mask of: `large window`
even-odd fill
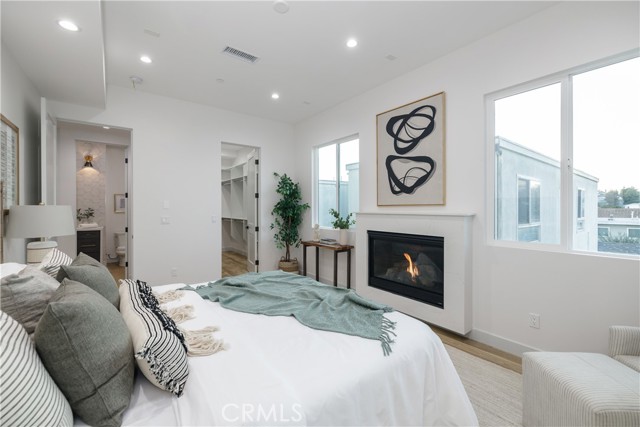
[[[329,209],[336,209],[344,218],[350,213],[357,212],[359,207],[359,140],[357,136],[350,136],[318,147],[314,150],[315,176],[314,182],[315,192],[314,196],[316,209],[314,213],[315,220],[321,227],[332,227],[331,223],[333,218],[329,213]]]
[[[640,119],[640,58],[633,57],[561,74],[488,96],[487,105],[492,154],[494,239],[504,241],[536,242],[582,251],[640,254],[640,235],[626,231],[640,227]]]

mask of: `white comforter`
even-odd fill
[[[390,356],[384,357],[379,341],[311,329],[300,324],[293,318],[246,314],[225,309],[218,304],[203,299],[194,292],[186,292],[184,297],[168,306],[190,304],[195,307],[196,318],[180,324],[186,329],[198,329],[212,324],[221,328],[214,336],[224,339],[229,349],[210,356],[190,358],[190,373],[183,397],[177,398],[152,386],[144,377],[138,374],[130,406],[124,417],[124,425],[141,426],[252,425],[322,425],[326,426],[367,425],[438,425],[477,425],[478,421],[459,378],[441,341],[425,324],[398,312],[385,314],[391,320],[397,322],[397,337]],[[185,285],[167,285],[153,288],[158,293]]]

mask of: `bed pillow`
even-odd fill
[[[0,305],[3,311],[10,315],[26,329],[28,334],[32,334],[35,330],[37,324],[49,301],[60,284],[52,277],[33,266],[26,266],[20,273],[7,276],[2,278],[0,286]]]
[[[80,253],[69,266],[61,266],[56,279],[61,282],[65,278],[82,283],[94,290],[104,297],[117,308],[119,307],[119,295],[117,285],[114,278],[106,267],[98,261],[84,253]]]
[[[47,253],[40,264],[39,264],[38,268],[48,274],[54,278],[56,278],[58,273],[61,266],[65,266],[70,265],[73,261],[71,257],[56,248],[54,248]]]
[[[188,366],[187,351],[184,337],[173,320],[160,309],[157,299],[152,293],[151,288],[145,282],[127,279],[120,281],[120,312],[131,334],[136,361],[140,370],[152,384],[177,396],[181,396],[189,374]]]
[[[0,264],[0,278],[3,278],[12,274],[17,274],[21,271],[27,266],[24,264],[10,262],[8,263],[4,263]]]
[[[35,337],[36,349],[49,373],[68,400],[74,413],[89,425],[104,426],[121,426],[123,412],[129,405],[134,384],[135,362],[133,358],[133,348],[128,330],[119,312],[103,297],[85,285],[65,278],[52,298],[36,328]]]
[[[54,426],[73,426],[73,415],[68,402],[45,368],[36,351],[32,341],[22,326],[10,316],[4,312],[0,312],[0,346],[3,350],[0,355],[0,385],[0,399],[2,406],[0,413],[0,425],[7,426],[31,425]]]

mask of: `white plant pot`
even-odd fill
[[[348,245],[349,239],[349,233],[348,229],[341,229],[339,230],[339,234],[338,243],[341,245]]]

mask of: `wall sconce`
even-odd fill
[[[88,154],[84,156],[85,163],[84,166],[85,168],[90,167],[88,168],[93,168],[92,162],[93,158],[93,156],[89,154]]]

